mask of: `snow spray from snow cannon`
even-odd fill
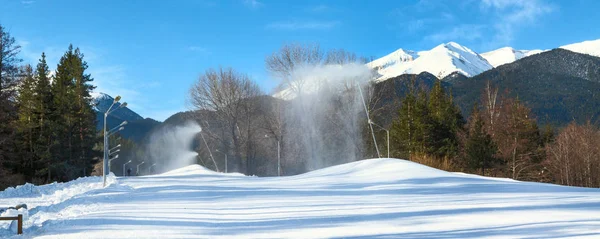
[[[285,143],[288,150],[298,155],[288,155],[289,158],[306,159],[302,163],[308,171],[333,165],[355,161],[362,158],[363,154],[362,136],[363,122],[366,122],[363,111],[366,107],[361,91],[360,86],[372,79],[372,71],[363,64],[353,63],[337,64],[302,66],[295,69],[290,75],[290,92],[295,98],[291,100],[291,106],[286,117],[290,123],[286,124],[286,129],[290,134]]]
[[[145,147],[145,157],[138,159],[138,162],[145,161],[147,166],[156,163],[155,170],[157,172],[162,172],[187,166],[196,163],[196,156],[199,154],[192,149],[193,143],[197,134],[201,132],[201,127],[195,122],[189,121],[181,126],[168,126],[161,129],[151,135],[149,142]]]

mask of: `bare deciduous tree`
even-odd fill
[[[238,72],[230,68],[224,68],[220,67],[218,70],[212,69],[207,70],[190,89],[190,96],[189,101],[196,109],[212,111],[216,114],[220,121],[225,125],[227,136],[222,139],[223,147],[232,151],[234,156],[232,160],[236,164],[237,170],[241,171],[244,167],[243,158],[244,151],[252,137],[252,126],[249,122],[250,116],[255,108],[253,99],[261,94],[259,86],[246,75]]]
[[[562,130],[553,142],[546,146],[547,158],[545,162],[546,167],[551,173],[556,183],[571,186],[600,187],[600,130],[589,122],[584,125],[579,125],[572,123]]]

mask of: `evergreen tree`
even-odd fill
[[[17,128],[19,136],[17,146],[20,150],[20,155],[19,153],[20,161],[18,171],[29,179],[31,178],[34,173],[34,163],[36,160],[34,149],[34,136],[36,128],[36,115],[34,111],[34,94],[35,82],[33,70],[30,65],[25,65],[23,71],[24,77],[20,84],[18,98],[17,96],[18,110],[18,115]]]
[[[49,75],[50,73],[49,68],[46,62],[46,56],[43,52],[36,68],[36,80],[34,100],[35,101],[34,106],[37,120],[36,125],[38,129],[35,138],[35,149],[37,160],[38,169],[36,172],[36,177],[46,177],[48,181],[51,177],[49,168],[51,167],[52,161],[51,149],[56,142],[53,136],[51,116],[54,109],[51,83]]]
[[[16,133],[15,126],[17,115],[15,100],[15,88],[17,81],[18,69],[18,65],[22,60],[17,56],[21,48],[16,43],[14,39],[0,24],[0,176],[4,178],[1,174],[8,174],[15,170],[18,160],[18,156],[15,147],[16,142],[14,141]],[[0,178],[0,184],[3,184],[2,179]]]
[[[96,155],[93,150],[93,146],[96,140],[95,136],[96,132],[96,114],[92,107],[92,101],[91,92],[96,88],[91,83],[93,79],[90,74],[86,74],[87,64],[83,59],[83,55],[78,48],[76,48],[74,54],[76,58],[74,70],[76,74],[74,77],[76,103],[75,108],[75,122],[77,138],[75,140],[77,148],[76,154],[76,159],[80,164],[84,176],[89,174],[93,166],[92,158]]]
[[[494,156],[497,152],[497,148],[490,135],[485,132],[484,126],[485,122],[479,110],[477,105],[474,105],[468,129],[468,137],[465,144],[465,157],[468,168],[481,169],[481,174],[485,176],[485,168],[491,168],[495,160]]]
[[[426,142],[429,137],[430,118],[427,106],[427,94],[423,91],[419,91],[415,93],[414,87],[411,87],[408,94],[401,101],[402,105],[398,112],[399,116],[392,124],[390,131],[390,138],[395,147],[391,147],[398,150],[394,152],[394,156],[397,157],[410,158],[411,154],[419,152],[424,152],[426,147]]]
[[[458,143],[457,132],[461,129],[465,123],[459,108],[453,103],[451,93],[447,94],[443,88],[439,79],[434,85],[429,96],[428,106],[431,118],[430,127],[431,132],[429,132],[430,137],[427,142],[428,146],[428,153],[441,157],[447,156],[452,157],[458,153]]]
[[[93,80],[90,75],[85,73],[88,64],[83,60],[83,54],[77,49],[70,45],[68,50],[60,60],[56,71],[56,75],[52,87],[53,103],[54,111],[51,117],[54,123],[53,128],[60,147],[53,147],[53,157],[60,161],[52,164],[54,170],[60,174],[59,179],[66,180],[85,175],[89,175],[93,163],[91,159],[95,156],[93,149],[95,138],[95,115],[91,105],[91,99],[90,92],[95,88],[89,83]]]

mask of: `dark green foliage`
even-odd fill
[[[17,136],[20,151],[19,155],[20,161],[16,169],[18,173],[22,174],[28,178],[31,178],[35,173],[37,167],[38,167],[36,158],[35,145],[36,126],[38,122],[36,113],[35,112],[35,101],[34,97],[35,91],[35,81],[33,69],[28,65],[26,65],[23,70],[24,77],[20,85],[19,94],[17,98],[18,108],[18,119],[16,124],[19,138]]]
[[[34,149],[37,159],[38,170],[36,170],[36,177],[48,179],[48,174],[52,156],[50,151],[56,142],[53,138],[51,115],[54,110],[53,98],[49,74],[50,74],[49,68],[46,62],[46,57],[43,52],[36,68],[36,83],[35,88],[34,101],[37,124],[37,135],[34,135],[35,141],[35,148]]]
[[[485,123],[478,109],[478,105],[474,105],[469,124],[468,134],[464,148],[466,165],[468,168],[477,169],[481,169],[481,174],[485,176],[485,168],[491,168],[496,162],[495,156],[498,150],[496,145],[493,141],[491,136],[485,131],[484,125]]]
[[[95,87],[89,83],[93,80],[90,75],[85,73],[88,64],[83,60],[83,54],[77,49],[73,49],[72,44],[59,62],[52,87],[53,103],[55,109],[51,117],[54,123],[53,127],[56,139],[59,143],[52,151],[54,163],[52,163],[54,171],[62,177],[61,179],[69,180],[81,176],[89,175],[93,162],[91,158],[97,155],[92,149],[96,139],[95,111],[92,110],[90,93]]]
[[[448,93],[442,88],[441,81],[437,80],[433,87],[430,94],[428,106],[432,120],[431,132],[429,142],[429,153],[439,157],[445,156],[454,157],[458,152],[458,143],[457,134],[462,128],[465,123],[460,111],[458,107],[454,103],[451,93]]]
[[[446,93],[442,86],[441,80],[434,83],[430,93],[428,94],[423,90],[416,90],[413,84],[403,100],[397,118],[392,124],[390,135],[396,151],[395,155],[400,157],[407,158],[414,153],[424,153],[439,157],[454,157],[458,152],[458,145],[457,132],[461,129],[464,122],[463,118],[459,110],[453,103],[451,95]]]
[[[15,88],[17,84],[19,64],[22,60],[17,56],[20,51],[20,47],[15,43],[15,39],[0,25],[0,189],[11,182],[7,180],[13,177],[9,176],[15,173],[19,160],[19,157],[15,139],[17,133],[16,129],[17,111],[15,99]]]
[[[600,117],[600,80],[600,58],[584,54],[575,53],[564,49],[554,49],[554,50],[526,57],[512,63],[503,65],[467,79],[453,82],[452,87],[456,101],[465,112],[470,111],[470,107],[479,100],[481,90],[485,88],[487,80],[500,88],[500,92],[510,89],[510,97],[518,96],[520,100],[529,106],[537,117],[540,124],[550,124],[558,126],[564,126],[573,120],[582,123],[590,119],[594,120]]]

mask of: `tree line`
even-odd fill
[[[540,127],[530,108],[517,97],[511,97],[509,91],[499,92],[498,88],[489,83],[466,118],[453,100],[451,91],[438,80],[430,87],[424,87],[413,81],[408,84],[407,94],[400,100],[400,107],[398,111],[382,117],[393,118],[392,123],[384,126],[389,131],[391,157],[407,159],[442,169],[529,181],[546,182],[576,186],[598,187],[600,167],[598,136],[600,131],[594,124],[580,125],[573,123],[564,128]],[[211,169],[224,168],[223,155],[229,155],[229,168],[248,174],[276,175],[276,141],[280,142],[282,166],[285,175],[302,173],[312,169],[306,167],[306,161],[314,157],[311,152],[303,152],[297,137],[299,131],[305,130],[302,123],[288,117],[291,100],[281,100],[263,96],[258,87],[249,77],[230,68],[208,69],[191,88],[190,97],[197,109],[214,112],[221,123],[198,121],[210,130],[204,133],[208,138],[208,147],[197,147],[201,158],[208,158],[209,150],[218,151],[211,159],[200,162]],[[266,58],[266,68],[281,82],[279,90],[286,89],[293,91],[305,82],[293,82],[291,75],[295,69],[304,65],[327,64],[342,64],[348,62],[361,62],[360,58],[343,50],[325,52],[316,45],[289,44],[284,46]],[[330,120],[321,136],[328,139],[325,146],[314,146],[336,148],[338,137],[350,137],[336,121],[338,116],[349,112],[339,106],[339,99],[321,100],[317,103],[329,105],[323,113]],[[368,119],[364,117],[357,127],[362,127],[363,132],[356,147],[365,146],[359,152],[361,158],[384,157],[384,150],[378,154],[375,150]],[[377,90],[373,82],[363,86],[370,114],[377,114],[381,102],[387,100]],[[386,134],[382,131],[375,131],[378,149],[386,149]],[[322,167],[343,163],[342,157],[336,157],[333,150]],[[578,137],[578,141],[567,139]],[[205,114],[202,118],[211,118]]]
[[[383,126],[390,134],[390,157],[407,159],[442,169],[523,180],[555,183],[573,186],[600,187],[600,129],[590,122],[584,125],[573,123],[561,129],[547,126],[540,128],[526,103],[488,83],[468,117],[464,116],[454,102],[451,92],[437,79],[431,87],[424,87],[413,80],[408,83],[398,111],[379,116],[393,120]],[[299,140],[297,136],[305,130],[303,119],[290,117],[290,109],[294,100],[282,100],[265,95],[255,81],[247,75],[230,67],[208,68],[190,88],[189,99],[195,110],[185,116],[195,121],[203,128],[195,143],[198,162],[209,169],[264,176],[291,175],[346,162],[350,159],[382,157],[387,154],[373,150],[376,144],[381,150],[387,148],[387,134],[373,127],[372,121],[365,117],[350,126],[360,129],[360,134],[355,134],[339,121],[357,113],[347,107],[347,102],[356,100],[358,92],[354,85],[348,85],[337,97],[319,98],[302,107],[308,108],[319,107],[320,132],[312,132],[306,140]],[[0,188],[25,182],[44,183],[55,181],[66,181],[91,174],[101,155],[101,135],[97,133],[90,93],[94,88],[92,77],[86,73],[87,65],[79,49],[70,46],[60,60],[54,73],[50,71],[43,52],[36,67],[24,65],[18,56],[20,48],[12,37],[0,25],[0,167]],[[290,44],[283,46],[265,59],[266,69],[281,82],[279,90],[288,89],[299,94],[304,82],[294,81],[292,74],[301,66],[357,63],[362,64],[369,61],[342,49],[324,51],[317,45]],[[389,100],[378,92],[376,81],[361,86],[366,102],[365,107],[371,118],[378,114],[382,102]],[[123,160],[147,157],[142,148],[124,139],[122,151]],[[347,138],[351,138],[352,152],[344,150],[348,143]],[[317,165],[309,163],[317,157],[325,160]],[[328,149],[320,151],[323,155],[315,155],[316,149]]]
[[[466,121],[452,100],[451,92],[443,88],[439,80],[428,90],[417,86],[413,83],[407,95],[401,99],[401,106],[395,119],[389,128],[392,141],[392,157],[404,158],[445,170],[472,173],[488,176],[501,177],[527,181],[546,182],[573,186],[600,187],[600,132],[600,128],[589,121],[582,125],[573,122],[564,128],[554,128],[549,125],[539,127],[535,117],[528,106],[517,97],[510,97],[509,90],[499,94],[499,89],[488,82],[481,94],[479,102],[475,103]]]
[[[93,164],[97,161],[99,153],[97,144],[100,142],[95,123],[96,117],[91,101],[91,92],[95,87],[90,83],[94,80],[86,71],[87,65],[80,50],[70,45],[59,61],[55,71],[51,72],[47,63],[45,53],[41,54],[39,61],[35,67],[27,64],[23,65],[19,57],[20,47],[12,36],[0,24],[0,123],[0,183],[0,188],[21,184],[25,182],[42,183],[57,181],[67,181],[91,174]]]

